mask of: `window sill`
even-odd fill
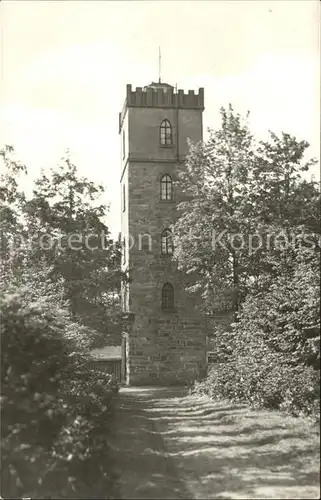
[[[161,311],[166,314],[173,314],[177,313],[177,309],[175,308],[171,309],[162,309]]]
[[[169,200],[161,199],[161,197],[159,201],[162,203],[173,203],[176,201],[173,199],[167,199]]]
[[[175,148],[175,145],[173,144],[160,144],[160,148],[164,148],[166,149],[171,148]]]

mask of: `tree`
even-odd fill
[[[103,221],[106,214],[106,208],[98,202],[104,188],[79,175],[76,168],[67,156],[57,168],[51,170],[48,176],[44,171],[36,181],[32,199],[25,203],[23,210],[28,227],[30,236],[33,240],[33,257],[36,261],[41,254],[52,269],[51,277],[53,281],[62,280],[65,300],[68,302],[71,314],[74,320],[95,329],[102,334],[101,341],[106,342],[108,335],[113,336],[113,342],[120,343],[119,330],[119,299],[121,275],[120,270],[120,246],[110,238],[109,230]]]
[[[122,276],[120,269],[121,246],[118,241],[113,241],[104,220],[106,213],[106,207],[98,202],[104,188],[79,175],[76,168],[67,156],[62,160],[62,164],[51,170],[48,175],[43,172],[36,181],[32,198],[27,200],[25,195],[19,188],[19,175],[27,175],[27,169],[16,158],[13,148],[7,145],[1,152],[5,172],[1,176],[0,192],[1,200],[1,282],[17,286],[38,286],[42,283],[50,284],[50,291],[54,287],[72,316],[74,321],[90,328],[94,334],[96,346],[107,343],[119,344],[121,327],[120,308],[120,284]]]
[[[25,200],[25,196],[23,192],[19,190],[18,180],[20,176],[27,174],[26,167],[15,158],[15,153],[12,146],[5,146],[0,152],[0,157],[4,167],[0,177],[0,246],[1,268],[1,282],[9,280],[14,274],[22,258],[22,249],[18,252],[16,244],[19,237],[22,242],[24,230],[21,217],[21,207]]]
[[[303,141],[299,142],[287,133],[279,137],[270,132],[270,141],[257,142],[250,131],[247,121],[248,114],[244,120],[230,105],[228,109],[221,108],[221,128],[215,131],[211,130],[209,141],[191,146],[185,167],[179,177],[179,187],[184,199],[178,206],[179,217],[175,227],[175,252],[179,267],[191,275],[194,280],[189,290],[200,290],[204,300],[204,309],[208,312],[223,310],[237,310],[251,289],[262,286],[280,273],[280,266],[284,272],[295,262],[280,247],[280,239],[295,237],[295,246],[302,244],[313,246],[317,244],[317,230],[319,195],[315,182],[302,179],[301,175],[314,161],[304,163],[303,158],[309,143]]]
[[[270,132],[269,140],[258,142],[254,139],[245,120],[230,106],[228,110],[221,109],[222,124],[220,129],[211,132],[208,142],[191,146],[185,169],[180,175],[179,186],[185,199],[178,205],[179,217],[175,227],[175,252],[179,267],[191,274],[191,290],[201,290],[204,300],[204,311],[214,313],[221,309],[236,311],[234,324],[220,332],[220,338],[215,341],[218,356],[228,362],[214,366],[200,388],[214,397],[244,401],[265,407],[282,409],[297,415],[302,413],[317,416],[319,412],[320,386],[318,370],[320,366],[320,194],[315,181],[305,179],[303,175],[315,161],[305,161],[304,157],[309,144],[283,132],[280,136]]]
[[[1,212],[1,272],[0,276],[1,356],[1,419],[2,427],[1,456],[2,460],[1,477],[2,494],[9,497],[70,498],[86,497],[94,491],[97,496],[110,489],[111,479],[107,472],[105,438],[108,431],[107,416],[110,409],[110,399],[115,389],[115,385],[110,375],[89,369],[88,352],[98,340],[106,343],[106,333],[118,333],[115,337],[119,342],[119,328],[113,314],[118,308],[113,292],[118,287],[119,265],[119,248],[113,245],[105,226],[101,221],[104,211],[103,207],[92,207],[95,193],[100,189],[85,179],[79,178],[75,167],[67,163],[64,168],[53,170],[51,178],[41,176],[32,199],[27,201],[24,193],[19,190],[18,175],[27,171],[15,158],[13,148],[5,147],[1,152],[4,170],[0,180]],[[100,229],[105,230],[106,248],[91,249],[83,243],[86,235]],[[80,248],[74,251],[66,240],[74,232],[80,235]]]

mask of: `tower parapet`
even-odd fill
[[[181,89],[176,90],[173,86],[165,83],[156,83],[152,82],[150,85],[143,87],[137,87],[134,91],[131,84],[127,84],[126,89],[126,99],[121,113],[119,113],[119,132],[120,130],[128,107],[150,107],[167,108],[190,109],[199,109],[204,110],[204,88],[200,88],[197,94],[194,90],[190,90],[186,93]]]

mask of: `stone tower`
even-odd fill
[[[133,319],[131,327],[123,337],[123,369],[126,383],[131,385],[148,384],[173,384],[192,380],[204,375],[206,367],[206,334],[203,320],[194,308],[195,299],[186,294],[184,287],[187,278],[178,271],[173,260],[173,251],[171,227],[176,217],[176,207],[181,198],[176,186],[178,171],[183,168],[188,149],[188,137],[194,142],[202,140],[202,115],[204,108],[204,91],[201,87],[197,93],[190,89],[187,94],[165,83],[153,83],[143,88],[137,87],[135,91],[128,84],[124,107],[119,116],[119,132],[121,140],[121,225],[123,248],[122,269],[129,273],[130,283],[122,288],[122,309]]]

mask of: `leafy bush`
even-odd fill
[[[83,497],[105,495],[110,486],[110,470],[105,439],[107,435],[112,396],[117,388],[110,375],[92,371],[88,366],[88,354],[93,345],[106,342],[106,335],[119,337],[119,325],[120,245],[115,247],[103,222],[105,207],[96,205],[103,188],[80,176],[67,157],[61,166],[53,169],[48,178],[44,173],[35,181],[32,199],[28,199],[19,187],[19,175],[28,171],[15,157],[13,148],[8,146],[0,151],[0,159],[5,170],[0,176],[0,250],[1,258],[0,277],[1,317],[2,437],[1,448],[2,466],[1,470],[2,488],[1,495],[11,497]],[[94,252],[84,244],[85,235],[105,233],[104,243]],[[81,235],[82,247],[74,251],[66,244],[69,236],[75,234]]]
[[[286,275],[281,275],[259,291],[249,293],[239,314],[238,322],[234,324],[232,332],[227,332],[220,338],[224,340],[224,349],[217,344],[223,353],[230,352],[226,362],[215,365],[210,369],[207,379],[195,387],[196,391],[206,393],[215,398],[226,398],[250,403],[255,406],[286,411],[294,415],[310,415],[318,419],[320,412],[320,317],[318,257],[310,253],[310,258],[298,254],[297,262],[292,262],[293,270]]]
[[[65,312],[47,296],[28,302],[28,289],[21,288],[12,293],[4,293],[1,300],[1,331],[2,349],[1,376],[2,380],[1,411],[2,433],[1,454],[2,460],[1,475],[2,489],[1,494],[5,497],[87,497],[95,492],[93,485],[106,491],[110,485],[110,472],[107,459],[105,438],[107,433],[111,406],[111,397],[117,388],[111,377],[106,373],[90,370],[87,365],[86,351],[77,345],[71,333],[76,327],[72,325]],[[104,470],[97,467],[98,462]]]
[[[246,354],[248,348],[254,349],[256,353],[263,345],[268,346],[272,352],[283,354],[288,362],[295,366],[301,364],[308,364],[317,367],[320,359],[320,275],[319,268],[320,262],[318,253],[310,255],[303,252],[297,255],[297,261],[291,263],[294,269],[283,274],[268,284],[268,286],[257,292],[249,294],[239,315],[239,320],[234,329],[236,336],[239,340],[237,350]],[[308,338],[306,331],[314,332],[312,338]]]
[[[318,418],[320,409],[320,384],[319,373],[311,367],[299,366],[293,367],[284,362],[280,365],[280,359],[272,354],[269,359],[256,361],[251,357],[234,358],[228,363],[215,364],[210,369],[207,377],[204,381],[195,383],[194,391],[200,394],[206,394],[215,399],[227,399],[237,402],[245,402],[255,407],[282,410],[297,416],[302,415],[308,415]]]

